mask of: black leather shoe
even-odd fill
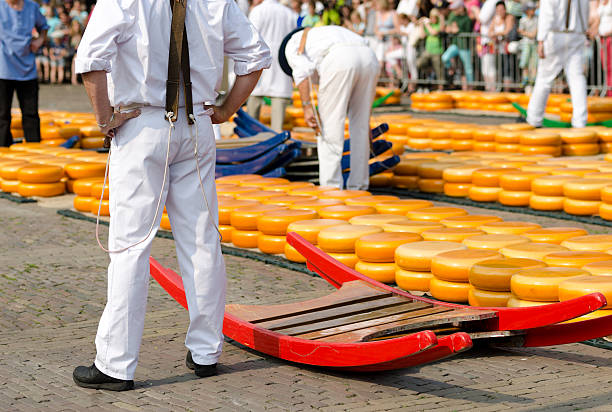
[[[201,365],[194,362],[190,351],[188,351],[186,358],[186,365],[188,369],[194,370],[195,374],[199,377],[206,377],[216,375],[217,373],[216,367],[217,365],[216,363],[211,365]]]
[[[101,372],[94,364],[91,367],[79,366],[73,371],[73,379],[76,384],[81,387],[95,389],[101,389],[115,391],[124,391],[134,389],[134,380],[123,380],[111,377]]]

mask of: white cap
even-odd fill
[[[464,1],[462,0],[452,0],[449,6],[450,11],[451,10],[455,10],[459,8],[464,6]]]

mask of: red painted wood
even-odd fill
[[[487,310],[495,310],[498,314],[497,318],[486,320],[487,330],[512,330],[537,328],[565,321],[599,309],[607,304],[604,296],[599,293],[595,293],[571,300],[555,304],[536,307],[512,308],[479,308],[437,301],[430,299],[413,295],[409,293],[374,280],[344,265],[331,257],[295,233],[287,233],[287,242],[297,250],[307,259],[309,267],[326,279],[331,279],[330,283],[337,287],[348,281],[361,280],[368,282],[374,285],[415,300],[443,306],[461,309],[469,308]]]
[[[152,257],[150,257],[150,272],[152,277],[182,306],[186,309],[188,308],[183,285],[181,277],[172,270],[164,267]]]
[[[557,345],[576,342],[612,335],[612,313],[608,316],[602,317],[584,321],[551,325],[526,331],[524,347],[530,347]]]

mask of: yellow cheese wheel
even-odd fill
[[[548,305],[553,303],[555,302],[540,302],[520,299],[514,295],[511,295],[511,296],[507,303],[507,307],[532,307],[537,306]]]
[[[400,199],[396,196],[386,195],[371,195],[369,196],[358,196],[360,197],[346,199],[345,202],[347,205],[351,205],[370,206],[375,207],[382,202],[395,201]]]
[[[600,151],[600,147],[598,143],[582,143],[578,144],[562,144],[562,151],[563,155],[568,156],[589,156],[598,154]]]
[[[499,250],[501,254],[508,258],[520,258],[540,260],[542,261],[547,254],[558,252],[569,251],[566,247],[560,245],[549,243],[538,243],[528,242],[530,243],[525,243],[510,245]]]
[[[419,180],[418,176],[404,176],[394,175],[391,180],[391,186],[398,188],[407,189],[418,189],[418,180]]]
[[[441,228],[445,227],[443,225],[437,222],[415,221],[405,218],[402,220],[396,221],[384,224],[382,227],[385,232],[396,232],[415,233],[419,234],[427,230]]]
[[[427,179],[419,178],[417,182],[417,186],[420,191],[427,193],[444,193],[444,179]]]
[[[525,269],[540,268],[546,267],[544,263],[538,260],[519,258],[502,258],[498,259],[493,259],[476,263],[471,267],[469,275],[469,283],[480,289],[494,291],[510,291],[510,281],[513,275]]]
[[[494,152],[496,148],[496,143],[492,141],[474,141],[473,146],[473,150],[477,152]]]
[[[410,137],[406,139],[406,145],[413,149],[421,150],[430,148],[430,145],[432,140],[428,138],[414,138]]]
[[[405,270],[396,265],[395,276],[395,282],[399,288],[409,291],[417,291],[428,292],[429,290],[430,282],[433,276],[430,272],[414,271]]]
[[[106,165],[104,163],[90,162],[77,162],[66,165],[64,169],[65,173],[72,179],[79,179],[93,177],[104,176],[105,170]]]
[[[236,186],[234,185],[230,186],[222,185],[224,186],[218,185],[216,189],[218,195],[228,195],[234,197],[240,194],[250,193],[259,191],[255,187],[241,186]]]
[[[580,228],[570,227],[550,227],[546,228],[541,228],[532,230],[522,234],[533,242],[561,244],[564,240],[578,236],[583,236],[589,233],[585,230]]]
[[[320,231],[328,227],[342,225],[346,225],[346,221],[337,219],[311,219],[307,220],[295,221],[290,223],[287,228],[287,233],[294,232],[305,238],[307,241],[313,244],[317,244],[317,238]]]
[[[601,189],[601,199],[603,202],[612,204],[612,185],[608,185]]]
[[[354,198],[362,196],[368,196],[372,194],[366,191],[360,190],[331,190],[329,191],[325,191],[318,195],[319,199],[326,199],[339,200],[343,201],[350,198]]]
[[[78,179],[73,182],[72,186],[73,192],[79,196],[87,197],[91,196],[91,186],[95,183],[103,182],[104,178],[102,177],[95,177],[89,178]]]
[[[580,322],[584,321],[612,315],[612,311],[608,310],[609,309],[605,309],[603,310],[597,310],[578,317],[561,323],[567,323]],[[610,321],[612,321],[612,318],[610,318]]]
[[[260,234],[257,239],[257,246],[261,252],[268,254],[284,254],[284,247],[287,242],[285,236],[272,235]]]
[[[370,176],[369,183],[369,188],[380,187],[385,187],[392,186],[393,172],[382,172],[384,173],[379,173],[375,175]]]
[[[267,204],[288,206],[292,204],[298,202],[318,200],[315,196],[306,196],[284,195],[276,196],[270,197],[261,201],[262,204]]]
[[[513,131],[524,131],[533,130],[534,128],[535,127],[527,123],[507,123],[499,125],[500,130],[501,129]]]
[[[476,141],[483,142],[493,142],[498,131],[496,128],[478,128],[480,129],[475,129],[472,134],[472,138]]]
[[[398,247],[395,252],[395,263],[403,269],[418,271],[431,271],[431,261],[433,257],[440,253],[456,250],[466,250],[465,246],[455,242],[439,241],[423,241],[404,244]]]
[[[599,261],[610,260],[610,255],[606,253],[594,251],[564,251],[560,252],[553,252],[543,257],[543,260],[547,265],[557,267],[565,267],[580,268],[587,264]]]
[[[563,196],[543,196],[532,194],[529,200],[529,205],[532,209],[537,210],[563,210],[564,202],[566,198]]]
[[[458,228],[475,228],[479,227],[484,224],[501,221],[502,220],[500,217],[491,215],[467,215],[463,216],[457,216],[446,218],[439,222],[447,227]]]
[[[285,243],[284,250],[285,257],[290,261],[298,263],[306,263],[306,260],[303,255],[302,255],[294,248],[288,243]]]
[[[433,257],[431,263],[431,271],[433,275],[440,279],[453,282],[468,282],[470,270],[473,265],[482,261],[501,258],[503,256],[495,251],[483,250],[455,250],[441,253]]]
[[[561,130],[559,134],[564,144],[573,144],[596,143],[598,140],[597,133],[593,131],[576,129],[571,129]]]
[[[51,183],[58,182],[64,175],[63,167],[49,165],[37,164],[32,164],[27,166],[26,166],[19,169],[17,175],[17,179],[26,183]]]
[[[496,133],[495,138],[495,142],[500,143],[519,143],[521,137],[523,133],[519,131],[515,131],[499,129]]]
[[[302,188],[314,188],[314,184],[309,182],[290,182],[290,183],[268,186],[265,187],[265,190],[274,191],[281,191],[286,193],[290,191]]]
[[[422,163],[428,162],[428,159],[408,159],[404,158],[394,167],[393,172],[394,174],[402,176],[418,176],[418,166]]]
[[[531,189],[534,194],[542,196],[564,196],[563,192],[563,188],[566,183],[570,181],[575,180],[575,176],[567,175],[555,175],[553,176],[544,176],[536,178],[532,181]]]
[[[325,200],[318,199],[316,200],[311,200],[297,201],[288,206],[290,209],[299,210],[310,210],[314,211],[318,213],[322,209],[330,206],[341,205],[344,203],[338,200],[325,199]]]
[[[222,199],[218,201],[219,219],[219,223],[222,225],[232,225],[230,220],[232,211],[242,207],[250,206],[254,206],[258,204],[256,201],[250,200],[237,200],[231,197],[231,200]]]
[[[451,147],[452,151],[469,151],[473,150],[474,145],[473,140],[452,140]]]
[[[286,193],[290,195],[318,196],[323,192],[327,191],[334,190],[334,189],[328,186],[313,186],[315,187],[300,188],[291,190]]]
[[[169,216],[168,217],[167,213],[163,213],[161,219],[160,224],[160,228],[166,230],[171,230],[171,226]]]
[[[602,202],[598,201],[584,200],[571,199],[566,197],[564,201],[563,209],[566,213],[576,215],[595,215],[599,213],[599,209]]]
[[[354,268],[356,271],[377,281],[385,283],[395,283],[395,263],[376,263],[368,262],[360,260],[356,263]]]
[[[459,163],[450,161],[438,161],[434,162],[424,162],[420,164],[417,169],[418,176],[422,179],[442,179],[444,170],[448,168],[461,165]]]
[[[386,232],[376,233],[363,236],[358,239],[355,244],[355,253],[362,261],[375,263],[386,262],[394,262],[395,249],[401,245],[407,243],[420,241],[423,239],[418,234],[412,233]]]
[[[278,197],[283,196],[283,192],[260,190],[247,191],[249,192],[237,193],[234,197],[238,200],[251,200],[261,202],[267,199],[274,197]]]
[[[16,193],[18,190],[19,185],[21,182],[17,180],[9,180],[1,179],[0,183],[3,192],[12,193]]]
[[[406,220],[406,218],[398,215],[392,214],[373,214],[369,215],[365,215],[352,217],[349,221],[349,223],[357,225],[373,225],[381,227],[388,223],[391,223]]]
[[[377,210],[372,207],[368,206],[359,206],[339,205],[334,206],[330,206],[323,208],[321,208],[318,212],[321,218],[328,219],[339,219],[347,221],[356,216],[375,214]]]
[[[489,291],[476,288],[473,286],[471,284],[468,293],[468,301],[469,305],[479,307],[506,307],[509,299],[511,298],[512,294],[508,292],[501,292]]]
[[[420,221],[440,221],[446,218],[454,216],[460,216],[469,214],[463,209],[455,207],[448,207],[435,206],[431,207],[427,207],[420,209],[412,210],[407,212],[406,215],[409,219]]]
[[[351,253],[328,253],[330,257],[334,258],[335,259],[346,266],[352,269],[354,269],[356,264],[359,260],[357,256],[355,254]]]
[[[270,186],[274,186],[288,184],[289,180],[282,178],[268,178],[259,176],[261,177],[258,179],[248,180],[239,182],[237,183],[241,186],[245,185],[259,188],[264,191],[266,187]]]
[[[5,180],[18,180],[18,173],[21,168],[32,165],[31,163],[23,161],[9,161],[0,166],[0,177]]]
[[[501,176],[507,173],[520,170],[513,168],[482,168],[475,170],[472,174],[472,182],[475,186],[486,187],[499,187],[499,181]]]
[[[559,285],[564,281],[570,278],[581,277],[584,275],[589,275],[586,271],[577,268],[555,267],[545,267],[547,268],[527,269],[513,275],[511,281],[511,292],[520,299],[533,301],[554,302],[559,300]]]
[[[17,191],[21,196],[26,197],[34,196],[45,197],[49,197],[61,195],[65,193],[65,182],[45,183],[27,183],[21,182],[18,187]]]
[[[355,250],[355,242],[363,236],[376,233],[382,232],[382,229],[377,226],[363,225],[355,225],[346,224],[328,227],[327,227],[319,231],[317,238],[317,244],[324,252],[341,253],[346,253],[353,254]]]
[[[232,234],[234,230],[233,226],[227,225],[219,225],[219,229],[222,238],[221,241],[225,243],[230,243],[232,240]]]
[[[544,173],[517,171],[515,172],[509,172],[501,175],[499,179],[499,184],[501,188],[507,191],[531,191],[531,184],[534,179],[540,177],[547,175]]]
[[[592,235],[573,237],[562,242],[561,245],[572,251],[594,251],[603,252],[612,249],[612,235],[602,234],[597,235]]]
[[[582,269],[588,271],[591,275],[600,276],[612,276],[612,259],[605,261],[600,261],[587,264],[582,267]]]
[[[259,231],[253,230],[240,230],[235,228],[232,232],[232,242],[236,247],[245,248],[258,248],[258,239],[261,234]]]
[[[605,203],[601,203],[599,209],[599,216],[603,219],[608,220],[612,220],[612,204]]]
[[[516,143],[497,143],[496,141],[495,148],[496,152],[511,153],[518,153],[520,150],[520,144]]]
[[[528,206],[529,204],[532,193],[529,191],[512,191],[502,190],[499,194],[498,200],[501,204],[509,206]]]
[[[557,146],[561,144],[561,137],[559,133],[551,132],[537,132],[529,131],[527,132],[523,132],[520,136],[519,141],[521,145],[534,146],[540,146],[544,145],[551,146]]]
[[[499,198],[499,193],[503,190],[499,187],[485,187],[473,185],[468,191],[468,195],[471,200],[481,202],[496,202]]]
[[[431,140],[430,146],[431,145],[431,150],[451,150],[452,146],[453,140],[449,139],[437,139],[435,140]]]
[[[530,242],[529,239],[523,236],[519,235],[491,234],[486,234],[484,235],[472,236],[464,239],[462,243],[471,249],[499,250],[510,245]]]
[[[543,173],[546,175],[551,171],[559,168],[561,166],[559,165],[535,164],[529,164],[531,165],[527,165],[520,167],[521,171],[528,172],[534,172]],[[533,180],[532,182],[532,191],[533,189]]]
[[[556,169],[549,172],[552,176],[573,176],[582,177],[590,173],[594,173],[598,171],[597,169],[584,168],[576,167],[565,167],[567,168]]]
[[[505,234],[522,235],[520,234],[542,227],[538,224],[529,222],[513,221],[497,221],[483,224],[478,228],[488,234]]]
[[[100,216],[110,216],[109,205],[109,201],[107,200],[100,200],[93,198],[95,199],[91,201],[91,213],[95,215],[96,215],[100,212]]]
[[[376,206],[376,211],[381,214],[393,214],[405,216],[407,212],[414,210],[419,209],[425,208],[433,206],[432,202],[426,200],[412,199],[402,199],[395,201],[390,201],[381,203]]]
[[[439,279],[434,276],[431,280],[429,293],[436,299],[448,302],[461,303],[467,303],[470,284],[466,283],[450,282]]]
[[[424,240],[431,241],[440,241],[461,242],[468,237],[482,235],[485,233],[479,229],[473,228],[452,228],[444,227],[442,228],[435,228],[426,230],[420,233]]]
[[[563,185],[563,190],[564,196],[573,199],[601,201],[601,190],[608,185],[612,184],[612,180],[606,179],[597,179],[581,178],[583,179],[570,180]]]
[[[469,191],[473,184],[467,183],[444,183],[443,191],[446,196],[457,197],[469,197]]]
[[[453,183],[472,183],[472,176],[473,172],[479,169],[483,168],[483,166],[479,164],[468,164],[448,168],[443,171],[443,178],[446,182]]]
[[[264,213],[269,211],[285,209],[283,206],[271,205],[254,205],[252,206],[247,206],[238,208],[231,211],[230,216],[230,224],[236,229],[243,231],[257,231],[257,218]]]
[[[109,199],[109,193],[110,191],[108,181],[105,186],[103,182],[94,182],[91,186],[90,192],[92,197],[93,197],[99,200],[103,193],[105,201]],[[104,188],[104,194],[103,192],[102,194],[103,190]]]
[[[78,211],[85,212],[91,212],[91,204],[96,200],[92,197],[78,196],[74,196],[73,204],[74,208]]]
[[[80,143],[82,148],[85,149],[96,149],[101,148],[104,146],[104,142],[105,138],[103,136],[100,136],[96,137],[85,137],[80,139]]]
[[[265,235],[269,235],[282,236],[286,235],[288,225],[293,222],[298,221],[313,219],[317,218],[317,213],[310,210],[298,210],[283,209],[279,210],[273,210],[264,212],[257,217],[257,230],[261,232]]]

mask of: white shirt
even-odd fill
[[[400,1],[396,9],[397,14],[405,14],[409,16],[415,16],[415,18],[418,14],[418,1],[416,0],[400,0]]]
[[[250,20],[271,50],[272,59],[272,64],[269,70],[265,70],[262,74],[257,85],[251,95],[258,96],[264,96],[290,98],[292,94],[293,86],[292,79],[283,72],[278,62],[278,52],[281,42],[287,34],[297,27],[297,21],[298,15],[293,11],[287,7],[282,5],[276,0],[264,0],[262,3],[254,7],[249,15]]]
[[[308,33],[304,53],[300,55],[297,54],[300,43],[304,31],[299,32],[292,36],[287,44],[285,53],[288,62],[293,72],[293,77],[296,84],[297,85],[317,71],[320,63],[334,45],[346,45],[350,44],[367,46],[366,39],[347,29],[339,26],[321,26],[312,28]]]
[[[612,0],[609,0],[607,4],[600,3],[598,9],[598,13],[600,18],[598,30],[600,36],[610,36],[612,32]]]
[[[544,41],[551,32],[561,32],[566,31],[566,17],[568,0],[540,0],[537,35],[537,41]],[[571,0],[569,24],[567,30],[571,32],[584,34],[588,29],[589,0]]]
[[[165,106],[166,87],[171,19],[170,3],[163,0],[99,0],[92,15],[79,47],[75,65],[77,73],[103,70],[108,73],[110,102],[114,107],[138,103],[161,107]],[[270,66],[271,61],[270,50],[233,0],[191,0],[187,2],[186,27],[188,36],[194,104],[214,102],[217,96],[216,88],[221,84],[224,54],[235,61],[234,71],[238,75],[244,75]]]
[[[480,29],[481,37],[481,43],[487,43],[490,39],[488,38],[489,30],[495,14],[496,4],[498,0],[486,0],[484,4],[481,6],[478,18],[481,24]]]

